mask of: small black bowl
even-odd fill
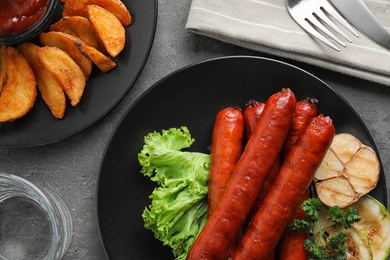
[[[25,31],[21,33],[17,34],[7,35],[0,35],[0,44],[9,45],[16,44],[31,40],[31,39],[35,37],[41,32],[47,28],[47,27],[51,22],[56,12],[59,0],[48,0],[47,7],[46,11],[36,23]]]

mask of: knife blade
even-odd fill
[[[372,40],[382,46],[390,50],[390,35],[388,32],[379,22],[364,3],[362,0],[329,0],[343,16],[354,26],[360,31]]]

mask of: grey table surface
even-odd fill
[[[251,55],[275,58],[296,65],[313,74],[326,82],[344,97],[358,113],[368,128],[377,146],[382,161],[388,188],[390,184],[390,87],[385,86],[335,73],[301,63],[267,55],[238,47],[205,37],[193,34],[185,30],[185,25],[191,1],[187,0],[158,0],[158,20],[155,38],[150,55],[144,68],[134,86],[123,100],[104,118],[84,131],[57,143],[32,148],[16,149],[0,149],[0,171],[11,173],[25,178],[41,186],[54,190],[68,204],[73,220],[74,228],[72,241],[69,250],[63,259],[107,259],[100,238],[96,213],[97,197],[97,183],[99,176],[99,169],[106,145],[116,125],[127,110],[142,93],[160,79],[178,69],[196,62],[212,58],[231,55]],[[386,200],[390,201],[388,192]]]

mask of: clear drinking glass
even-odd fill
[[[11,260],[33,260],[37,259],[54,260],[61,259],[65,254],[71,241],[72,233],[72,222],[71,215],[66,205],[62,199],[54,193],[40,188],[28,181],[20,177],[10,174],[4,173],[0,173],[0,259]]]

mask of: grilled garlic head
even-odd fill
[[[357,138],[351,134],[347,133],[336,134],[328,151],[322,163],[316,172],[314,182],[318,198],[326,205],[330,206],[337,205],[342,208],[347,207],[372,190],[377,184],[379,178],[380,168],[380,162],[374,150],[370,147],[365,145]]]

